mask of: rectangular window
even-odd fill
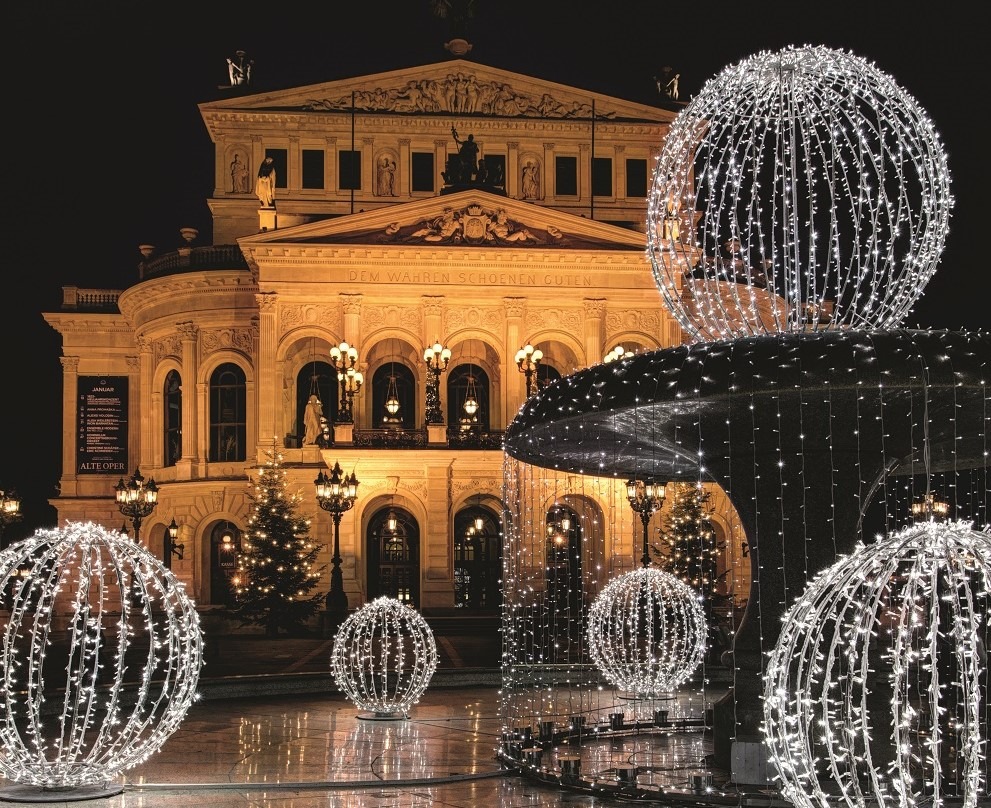
[[[644,159],[626,159],[626,197],[646,198],[647,194],[647,161]]]
[[[505,188],[505,171],[506,159],[505,155],[497,154],[486,154],[484,158],[484,162],[486,170],[486,182],[494,187],[501,188]]]
[[[411,192],[433,192],[435,188],[435,155],[431,152],[411,152]]]
[[[302,149],[302,189],[322,189],[325,187],[324,182],[324,167],[325,155],[324,150]]]
[[[340,150],[339,155],[339,190],[361,190],[362,185],[361,180],[361,151]]]
[[[594,196],[601,197],[613,197],[612,158],[597,158],[592,159],[592,192]]]
[[[578,196],[578,182],[577,157],[571,156],[555,156],[555,196]]]
[[[276,188],[288,188],[288,152],[286,149],[266,148],[265,153],[265,157],[271,157],[274,164],[276,175]]]

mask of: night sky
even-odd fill
[[[40,313],[59,309],[63,286],[123,288],[137,281],[138,243],[152,243],[165,252],[180,246],[179,227],[198,227],[201,245],[210,241],[208,199],[213,187],[213,150],[196,105],[228,95],[226,58],[242,48],[254,62],[253,89],[260,92],[445,61],[448,24],[432,15],[427,0],[387,3],[233,5],[207,2],[152,4],[20,4],[8,12],[2,56],[6,108],[5,288],[0,320],[6,355],[13,358],[0,395],[0,488],[15,488],[24,501],[25,520],[5,531],[8,542],[56,521],[46,500],[55,493],[60,469],[61,375],[59,338]],[[680,99],[686,101],[724,67],[760,51],[807,44],[847,50],[877,64],[920,102],[944,138],[956,204],[939,270],[905,325],[957,330],[986,329],[991,273],[982,250],[990,210],[984,201],[987,79],[986,26],[956,3],[686,3],[642,2],[579,3],[478,0],[469,33],[472,61],[639,102],[659,102],[654,78],[667,66],[680,73]]]

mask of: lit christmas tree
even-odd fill
[[[249,497],[254,504],[254,512],[248,522],[248,533],[244,538],[238,560],[238,575],[236,581],[237,608],[233,614],[245,624],[264,625],[268,636],[277,637],[281,628],[290,633],[299,632],[322,604],[321,594],[309,594],[318,583],[323,568],[315,569],[314,562],[322,546],[311,541],[309,520],[296,515],[296,510],[302,496],[287,492],[287,476],[282,464],[282,455],[274,449],[267,453],[268,461],[260,471],[253,495]]]
[[[656,560],[663,569],[681,579],[700,592],[707,602],[711,602],[717,579],[717,557],[719,550],[716,543],[714,529],[709,516],[709,493],[694,483],[670,483],[667,488],[671,503],[670,508],[663,520],[665,538],[669,546],[667,553],[659,554]]]

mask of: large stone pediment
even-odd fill
[[[234,111],[319,113],[356,111],[395,114],[443,114],[574,119],[589,119],[593,116],[602,119],[670,123],[675,116],[674,112],[579,89],[460,59],[323,83],[279,91],[248,95],[199,105],[205,117],[209,118],[210,112],[229,113]]]
[[[647,239],[643,233],[479,190],[473,189],[422,200],[262,233],[237,240],[250,261],[254,252],[267,253],[277,244],[280,248],[344,245],[393,246],[420,245],[428,247],[526,249],[552,248],[556,249],[645,251]]]

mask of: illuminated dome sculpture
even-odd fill
[[[691,677],[703,660],[707,639],[707,625],[698,592],[677,577],[658,568],[644,567],[618,576],[601,591],[591,605],[588,616],[588,649],[593,662],[611,684],[638,697],[650,698],[670,693]]]
[[[393,598],[379,597],[363,606],[346,619],[335,636],[331,658],[332,674],[338,686],[358,708],[371,712],[375,718],[404,718],[425,691],[436,669],[438,660],[436,645],[431,629],[422,616],[413,608]]]
[[[178,728],[193,700],[202,664],[202,637],[195,605],[186,594],[182,583],[143,547],[121,534],[92,523],[68,523],[60,529],[42,530],[0,552],[0,591],[11,614],[3,628],[0,661],[3,701],[0,716],[0,772],[15,784],[4,792],[23,799],[55,791],[61,800],[82,799],[119,792],[124,787],[107,785],[112,779],[156,753]]]
[[[988,637],[989,577],[991,570],[991,533],[974,531],[969,523],[927,521],[857,549],[817,575],[787,613],[767,667],[764,695],[766,743],[782,783],[782,794],[800,808],[829,805],[941,805],[950,797],[954,805],[974,806],[981,795],[987,727],[987,704],[981,704],[987,673],[984,651]]]
[[[843,328],[882,329],[900,325],[932,277],[944,246],[952,205],[950,178],[940,136],[914,98],[874,65],[843,51],[806,46],[758,54],[727,68],[708,82],[673,123],[654,170],[648,206],[648,249],[656,281],[666,303],[685,331],[699,341],[775,333]]]

